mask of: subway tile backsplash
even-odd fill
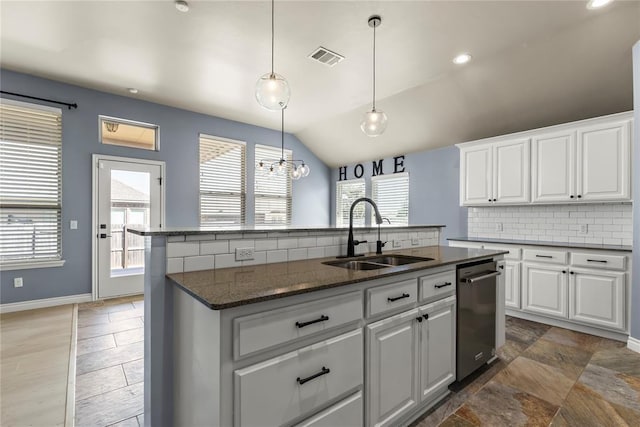
[[[347,231],[321,230],[323,231],[256,233],[234,234],[212,234],[192,236],[169,236],[167,243],[167,273],[175,273],[207,269],[245,266],[326,257],[333,257],[346,254],[347,238]],[[381,239],[388,242],[382,251],[386,252],[397,249],[438,245],[440,238],[440,228],[429,227],[406,230],[381,231]],[[355,240],[367,240],[367,243],[356,246],[356,253],[376,252],[377,233],[369,231],[361,233],[354,229]],[[235,248],[254,248],[254,260],[235,261]],[[399,242],[401,247],[393,247],[393,241]]]
[[[614,203],[612,204],[602,204],[530,206],[477,207],[468,209],[468,237],[477,238],[494,238],[539,241],[623,245],[632,245],[632,203]],[[586,225],[586,233],[583,232]]]

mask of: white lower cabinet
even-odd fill
[[[505,290],[505,306],[510,308],[521,309],[520,292],[520,270],[521,262],[512,262],[506,261],[502,272],[504,276]]]
[[[413,309],[374,323],[367,326],[366,339],[368,349],[366,410],[367,414],[366,426],[383,426],[396,425],[397,421],[420,405],[439,397],[448,384],[455,382],[455,295],[442,300]]]
[[[572,269],[570,277],[569,292],[569,319],[604,327],[618,329],[624,329],[625,296],[625,273],[585,269]]]
[[[523,289],[522,308],[524,311],[562,318],[568,318],[567,289],[567,267],[548,264],[534,264],[525,262],[523,265]]]
[[[363,427],[363,403],[362,392],[358,391],[357,393],[339,402],[327,409],[317,414],[301,423],[296,425],[296,427]]]

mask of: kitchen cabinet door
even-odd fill
[[[524,311],[561,318],[568,318],[568,311],[567,296],[568,298],[567,282],[568,270],[566,266],[525,263],[523,264],[524,272],[522,276],[523,280],[523,297],[522,302]]]
[[[630,148],[631,120],[602,124],[578,129],[577,136],[577,199],[584,201],[591,201],[630,200],[630,161],[631,153]]]
[[[624,330],[625,308],[625,273],[585,269],[571,269],[569,292],[569,318],[578,321],[603,327]]]
[[[442,395],[443,388],[455,381],[456,375],[455,371],[456,349],[455,345],[456,323],[455,297],[452,296],[433,304],[421,307],[420,313],[424,320],[418,326],[421,335],[420,343],[421,401],[427,401]]]
[[[516,204],[529,203],[530,199],[530,148],[529,139],[510,141],[493,144],[493,201],[499,204]]]
[[[531,143],[532,155],[532,203],[539,203],[566,202],[577,200],[575,186],[575,130],[568,130],[564,132],[534,136]]]
[[[505,306],[510,308],[517,309],[521,309],[520,292],[520,262],[505,262],[504,265],[503,273],[505,285]]]
[[[492,203],[493,196],[492,192],[493,188],[493,170],[492,161],[493,149],[492,145],[484,145],[461,149],[461,163],[460,168],[461,172],[460,189],[461,205],[488,205]]]
[[[421,323],[417,321],[419,313],[417,308],[395,315],[367,326],[367,341],[368,351],[366,391],[367,410],[367,426],[386,426],[393,425],[398,418],[415,408],[418,402],[418,353],[419,327]]]

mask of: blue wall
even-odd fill
[[[446,225],[442,234],[441,243],[446,244],[446,237],[467,237],[467,209],[459,206],[459,150],[454,146],[439,149],[407,154],[404,160],[405,171],[409,173],[409,225],[434,224],[441,224]],[[339,177],[339,169],[332,169],[331,178],[331,223],[335,225],[335,195],[336,183]],[[361,162],[364,168],[364,177],[366,181],[366,193],[370,198],[371,192],[372,161]],[[392,174],[394,170],[394,158],[383,159],[383,169],[385,174]],[[354,165],[347,165],[347,179],[354,179]]]
[[[634,102],[633,163],[633,222],[633,262],[631,295],[631,336],[640,340],[640,41],[638,41],[633,48],[633,72]]]
[[[93,90],[5,70],[0,70],[0,83],[2,90],[70,102],[78,102],[78,110],[63,109],[62,192],[62,254],[66,262],[64,267],[0,272],[0,303],[7,303],[87,293],[91,293],[91,202],[92,198],[91,179],[91,158],[93,153],[166,161],[166,226],[198,226],[198,134],[202,133],[245,141],[247,145],[247,223],[253,223],[254,143],[280,146],[280,132],[241,123]],[[304,159],[311,166],[311,175],[293,183],[293,225],[328,225],[330,221],[328,202],[330,195],[330,169],[316,157],[293,135],[286,135],[285,146],[292,149],[296,158]],[[100,144],[98,140],[98,115],[106,115],[160,125],[160,152],[154,152]],[[24,277],[24,288],[13,288],[13,277]],[[70,219],[78,220],[78,230],[69,230]]]

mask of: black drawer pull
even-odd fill
[[[429,319],[429,314],[424,314],[423,317],[426,321],[427,320]]]
[[[295,324],[298,328],[302,328],[309,325],[329,320],[329,317],[325,315],[321,315],[321,317],[317,319],[305,322],[296,322]]]
[[[442,288],[447,286],[451,286],[453,284],[450,282],[445,282],[444,284],[440,285],[436,285],[433,287],[438,288]]]
[[[553,258],[553,256],[545,255],[540,255],[536,254],[536,257],[541,258],[549,258],[549,259]]]
[[[393,302],[401,299],[410,297],[410,295],[406,293],[404,293],[400,296],[391,298],[392,297],[387,298],[389,302]]]
[[[609,261],[605,260],[601,260],[591,259],[587,259],[588,262],[595,262],[602,263],[606,263]]]
[[[327,368],[323,366],[321,371],[317,373],[306,378],[301,378],[299,377],[295,380],[301,385],[302,385],[310,381],[319,377],[327,374],[330,373],[330,369]]]

